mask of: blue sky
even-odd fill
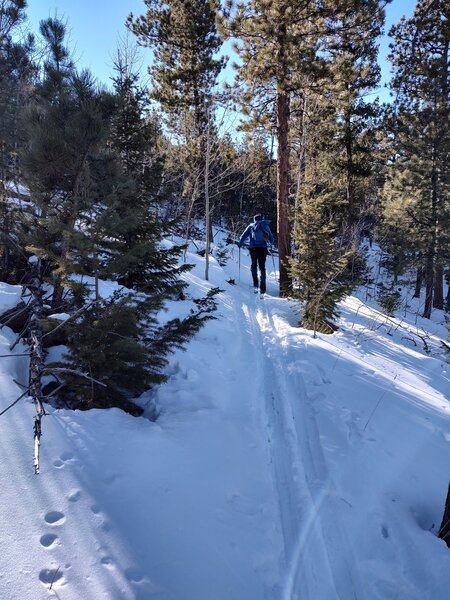
[[[33,31],[38,31],[39,21],[56,14],[61,18],[67,20],[71,45],[74,49],[74,54],[80,68],[89,67],[100,82],[108,84],[112,73],[112,62],[119,37],[125,34],[125,21],[128,14],[132,12],[136,15],[143,14],[145,7],[143,0],[28,0],[29,5],[27,11],[30,26]],[[410,16],[413,12],[416,0],[394,0],[387,8],[386,31],[404,14]],[[382,82],[386,82],[389,78],[389,65],[385,59],[388,49],[389,40],[385,37],[380,40],[380,63],[382,70]],[[379,95],[382,100],[388,100],[388,92],[380,89]],[[144,50],[143,56],[149,55],[149,50]]]
[[[108,84],[113,71],[112,66],[113,58],[115,54],[119,37],[126,34],[125,22],[130,11],[137,15],[144,13],[145,6],[142,0],[28,0],[28,7],[26,11],[31,29],[36,32],[42,19],[57,16],[67,22],[71,46],[74,50],[74,56],[80,68],[90,68],[99,81]]]

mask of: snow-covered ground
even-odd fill
[[[219,318],[205,326],[184,352],[177,352],[171,359],[169,383],[142,397],[142,404],[158,405],[158,421],[128,416],[117,409],[84,413],[52,410],[43,420],[40,476],[33,473],[33,406],[24,398],[0,419],[1,488],[0,600],[40,600],[54,597],[63,600],[389,600],[447,600],[450,596],[450,551],[436,535],[442,516],[450,472],[450,414],[448,367],[440,342],[446,335],[439,311],[431,324],[410,313],[386,320],[362,293],[341,303],[340,331],[329,337],[299,329],[296,305],[279,298],[270,256],[268,294],[263,300],[251,293],[247,254],[243,251],[240,283],[236,251],[224,269],[212,260],[209,284],[203,280],[204,260],[192,253],[187,259],[197,266],[187,277],[192,295],[199,296],[212,286],[221,286]],[[0,358],[0,412],[23,392],[15,381],[26,382],[26,357]],[[0,311],[15,304],[20,287],[0,285]],[[6,327],[0,330],[0,354],[8,354],[14,334]],[[13,354],[25,351],[19,344]],[[235,287],[225,281],[234,277]],[[423,336],[430,352],[424,351]]]

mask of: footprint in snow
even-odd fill
[[[137,583],[141,582],[144,578],[144,575],[139,569],[132,567],[125,569],[125,575],[129,581]]]
[[[73,493],[72,491],[68,497],[68,500],[73,503],[78,501],[80,499],[81,495],[81,491],[79,490],[74,490]]]
[[[70,452],[63,452],[60,456],[60,458],[55,460],[53,463],[54,466],[59,469],[60,468],[64,467],[66,463],[72,461],[74,457],[72,453]]]
[[[48,548],[52,547],[54,543],[58,540],[58,536],[54,534],[45,534],[41,536],[40,541],[41,545],[46,548]]]
[[[114,563],[113,559],[109,556],[105,556],[101,558],[101,564],[108,568],[112,569],[114,567]]]
[[[58,582],[60,584],[64,582],[64,575],[61,569],[58,567],[56,568],[52,568],[42,569],[39,574],[39,578],[42,583],[46,585],[53,585]]]
[[[46,523],[49,525],[56,526],[62,525],[65,521],[65,516],[62,512],[56,511],[51,511],[46,514],[44,518]]]
[[[97,505],[93,504],[90,508],[91,512],[101,518],[102,520],[99,526],[103,531],[107,532],[111,530],[111,526],[109,522],[107,520],[103,519],[101,512],[101,508]]]

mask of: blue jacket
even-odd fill
[[[269,226],[270,220],[259,220],[255,221],[246,227],[237,244],[239,248],[243,245],[244,241],[250,236],[250,240],[249,245],[250,248],[262,247],[267,248],[267,242],[273,245],[274,239],[271,231]],[[267,241],[262,239],[258,242],[254,237],[263,237],[257,235],[256,230],[260,229],[267,234]]]

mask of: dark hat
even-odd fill
[[[261,214],[257,214],[254,216],[254,220],[255,222],[258,221],[263,220],[263,218]]]

